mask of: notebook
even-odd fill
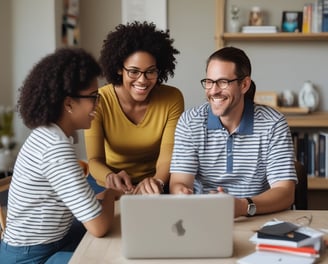
[[[127,258],[216,258],[231,257],[233,252],[234,198],[227,194],[218,194],[178,195],[126,195],[121,197],[120,202],[121,219],[122,247],[123,255]]]

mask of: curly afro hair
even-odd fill
[[[105,76],[108,82],[114,85],[121,85],[123,82],[122,75],[118,74],[118,71],[122,70],[124,61],[132,54],[138,51],[142,51],[147,52],[155,58],[159,74],[157,82],[160,83],[167,80],[169,74],[173,78],[176,61],[175,54],[179,54],[179,51],[172,46],[174,40],[169,37],[169,29],[165,32],[161,30],[157,30],[155,24],[151,23],[134,21],[133,23],[119,24],[114,31],[108,33],[106,40],[104,40],[100,56],[100,64],[102,68],[104,76]]]
[[[80,91],[88,88],[94,79],[98,77],[101,73],[101,68],[95,59],[87,52],[79,48],[62,48],[46,56],[39,61],[32,69],[24,81],[23,85],[20,89],[20,93],[18,101],[18,111],[23,120],[24,124],[31,129],[58,121],[62,113],[63,102],[66,96],[71,95],[77,95]]]

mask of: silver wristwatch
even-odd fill
[[[246,198],[248,202],[247,212],[247,216],[254,216],[256,213],[256,206],[252,199],[248,197],[246,197]]]

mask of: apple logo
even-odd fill
[[[178,236],[182,236],[184,235],[186,231],[184,227],[183,226],[183,220],[181,219],[179,220],[175,223],[174,223],[172,227],[172,231],[178,235]]]

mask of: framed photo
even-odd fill
[[[282,18],[282,22],[281,31],[284,32],[302,32],[302,26],[303,16],[303,12],[297,11],[283,11]]]
[[[65,46],[78,46],[80,43],[80,27],[79,22],[80,24],[79,9],[80,5],[79,0],[63,0],[63,6],[62,27],[62,44]]]

